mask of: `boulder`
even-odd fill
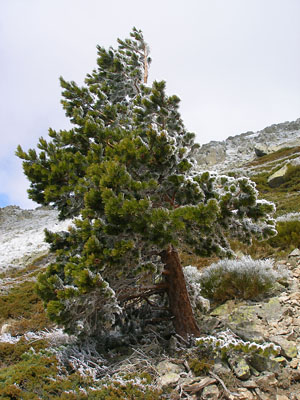
[[[277,373],[280,371],[280,364],[276,361],[267,357],[262,356],[258,354],[253,354],[253,356],[249,359],[249,363],[251,367],[252,367],[259,372],[268,371],[269,371]]]
[[[257,144],[254,149],[255,153],[258,157],[261,157],[268,154],[269,152],[268,147],[265,145],[261,144]]]
[[[281,185],[285,180],[285,176],[288,170],[288,165],[285,165],[277,171],[268,178],[268,183],[270,187],[275,188]]]

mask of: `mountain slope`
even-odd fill
[[[273,152],[286,147],[300,146],[300,118],[292,122],[286,122],[272,125],[258,132],[248,132],[238,135],[229,137],[224,141],[212,141],[202,146],[198,151],[197,159],[200,169],[212,169],[223,172],[241,167],[246,163],[256,159],[259,156]]]

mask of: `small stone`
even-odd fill
[[[10,331],[11,325],[12,327],[11,323],[4,323],[1,328],[1,334],[9,333]]]
[[[257,394],[258,398],[262,400],[270,400],[270,399],[269,395],[264,394],[259,388],[255,388],[257,389],[254,389],[256,394]]]
[[[240,388],[237,390],[238,396],[239,397],[234,397],[234,399],[243,400],[254,400],[254,396],[253,395],[250,391],[245,388]]]
[[[257,385],[255,381],[253,380],[249,380],[245,381],[241,383],[243,387],[249,389],[253,389],[257,387]]]
[[[278,382],[276,378],[274,373],[270,373],[268,372],[256,379],[256,382],[258,386],[264,389],[265,388],[271,386],[275,387],[276,386]]]
[[[278,357],[273,358],[273,360],[277,362],[279,364],[283,366],[286,366],[287,365],[287,361],[285,357],[281,356]]]
[[[232,357],[228,359],[229,364],[237,377],[242,380],[247,380],[249,379],[251,375],[250,368],[245,359],[237,357]]]
[[[300,300],[300,292],[298,291],[296,292],[295,292],[289,295],[289,299],[292,300]]]
[[[175,373],[171,373],[173,372],[162,375],[158,380],[158,383],[160,387],[164,387],[174,385],[179,381],[180,377],[180,375]]]
[[[273,342],[281,347],[281,355],[283,355],[283,356],[291,359],[297,357],[298,351],[297,347],[295,342],[291,341],[288,341],[288,340],[280,336],[273,336],[269,339]]]
[[[213,400],[218,399],[220,393],[218,388],[217,385],[213,385],[215,384],[207,386],[203,389],[201,398],[204,400],[208,400],[211,399]]]
[[[283,395],[276,395],[276,400],[289,400],[289,398],[287,396]]]
[[[300,257],[300,249],[296,248],[289,254],[289,257]]]
[[[180,366],[177,364],[172,363],[166,360],[167,361],[163,361],[157,364],[156,368],[158,372],[160,375],[164,375],[168,373],[175,373],[179,374],[184,371],[184,368]]]
[[[295,369],[299,367],[297,366],[300,366],[300,359],[296,358],[295,358],[291,360],[290,364],[289,364],[291,368]]]

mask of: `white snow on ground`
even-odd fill
[[[25,266],[32,260],[40,255],[44,254],[49,250],[49,245],[44,242],[44,229],[46,228],[51,231],[55,232],[67,230],[71,224],[71,220],[62,221],[58,221],[57,217],[58,215],[57,211],[41,207],[34,210],[23,210],[15,206],[8,206],[0,210],[0,273],[11,268],[21,268]]]
[[[28,332],[24,334],[26,335],[13,336],[9,333],[5,332],[0,334],[0,343],[9,343],[13,344],[18,342],[21,338],[25,338],[25,340],[30,341],[34,341],[42,339],[46,339],[50,344],[56,346],[68,344],[76,341],[76,337],[72,335],[69,335],[63,332],[63,329],[59,328],[55,328],[51,330],[46,330],[38,332]]]

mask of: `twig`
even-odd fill
[[[234,396],[239,396],[239,394],[234,392],[229,391],[229,388],[228,390],[225,384],[221,378],[211,371],[210,370],[209,375],[210,375],[220,383],[227,394]]]

